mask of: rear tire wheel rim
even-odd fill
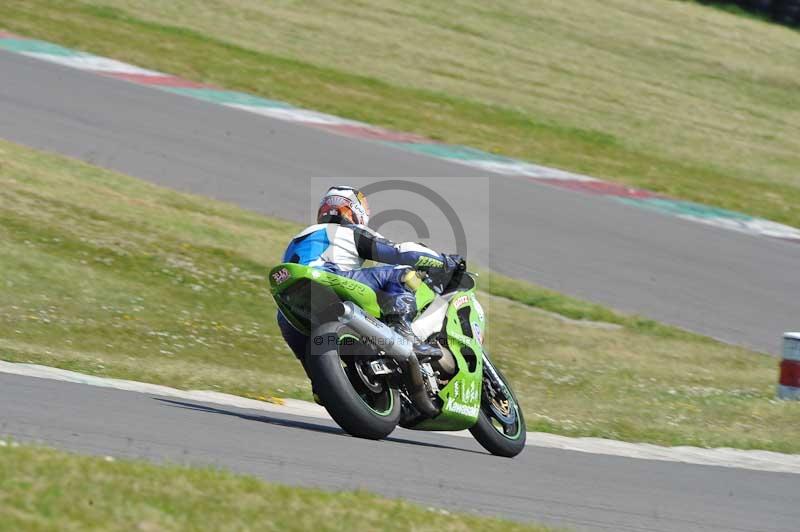
[[[369,364],[368,360],[361,358],[354,361],[354,365],[356,372],[360,379],[362,384],[371,392],[377,394],[381,393],[385,389],[385,385],[377,379],[374,381],[370,380],[369,376],[367,375],[365,366]]]
[[[363,362],[363,357],[342,355],[340,349],[343,345],[341,341],[345,338],[353,338],[360,342],[360,338],[348,333],[339,336],[337,344],[337,352],[342,370],[356,393],[364,404],[374,413],[379,416],[384,417],[391,415],[394,408],[394,394],[387,382],[371,381],[360,366]],[[380,385],[380,392],[373,391]]]

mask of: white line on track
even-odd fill
[[[96,56],[89,54],[70,55],[66,56],[35,52],[22,52],[24,55],[50,62],[56,63],[81,70],[86,70],[98,72],[110,72],[122,74],[133,74],[153,76],[165,76],[165,74],[112,59]]]
[[[800,474],[800,455],[791,455],[767,451],[720,448],[708,449],[688,446],[670,447],[639,443],[633,443],[597,438],[575,438],[537,432],[528,432],[526,441],[529,446],[554,448],[596,454],[617,456],[638,459],[667,461],[774,472]],[[186,391],[160,385],[127,380],[98,377],[40,365],[15,363],[0,361],[0,373],[48,379],[155,395],[173,397],[247,409],[330,420],[329,416],[323,408],[313,403],[291,399],[282,400],[283,404],[270,403],[212,391]],[[472,437],[468,431],[445,433],[461,437]]]

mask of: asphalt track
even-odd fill
[[[473,168],[195,100],[0,51],[0,137],[65,154],[167,186],[230,201],[252,210],[307,223],[323,185],[336,181],[360,182],[351,176],[370,178],[413,177],[440,191],[461,215],[468,229],[470,258],[513,276],[527,279],[557,290],[767,352],[778,354],[782,332],[800,328],[800,245],[732,232],[630,207],[606,198],[572,192],[508,177],[450,180],[444,178],[490,176]],[[431,206],[418,197],[414,208],[436,229],[441,227]],[[378,208],[390,208],[402,194],[375,196]],[[433,244],[452,248],[452,238],[447,234],[432,234]],[[385,227],[389,237],[402,233],[403,226]]]
[[[390,496],[399,496],[439,507],[473,510],[523,520],[535,520],[590,530],[678,530],[761,531],[796,530],[800,515],[796,476],[577,453],[532,447],[514,461],[487,456],[471,439],[398,431],[390,441],[370,442],[349,438],[326,422],[154,398],[145,395],[0,374],[0,434],[88,453],[217,465],[276,481],[337,489],[362,487]],[[800,246],[733,233],[627,207],[616,202],[502,177],[492,177],[485,194],[475,192],[484,182],[447,190],[450,203],[492,223],[469,225],[470,249],[488,258],[495,269],[574,294],[729,340],[776,352],[781,331],[796,328],[800,309],[800,276],[796,275]],[[227,200],[264,213],[306,222],[320,180],[308,181],[309,176],[438,177],[423,181],[442,192],[454,182],[443,179],[481,175],[476,170],[217,106],[0,52],[0,137],[73,156],[167,186]]]
[[[644,531],[796,531],[800,516],[800,496],[797,475],[614,457],[534,447],[512,460],[489,456],[472,439],[398,429],[387,441],[375,442],[350,438],[330,421],[282,415],[35,378],[0,374],[3,406],[0,412],[0,434],[25,442],[40,442],[83,453],[196,465],[212,465],[282,483],[333,489],[363,489],[453,511],[472,511],[522,521],[533,520],[580,530]]]

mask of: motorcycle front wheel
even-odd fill
[[[390,387],[386,377],[371,377],[368,366],[370,348],[362,342],[357,334],[338,322],[330,322],[317,327],[312,333],[308,364],[315,389],[327,411],[340,427],[353,436],[368,439],[380,439],[389,435],[399,423],[401,412],[400,392]]]
[[[494,455],[506,457],[514,457],[524,450],[526,442],[526,427],[522,411],[508,381],[499,369],[492,365],[494,372],[501,382],[497,382],[487,367],[488,358],[484,365],[484,382],[482,394],[481,406],[477,423],[469,429],[474,438],[488,451]]]

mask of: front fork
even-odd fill
[[[516,416],[515,408],[516,402],[507,384],[494,367],[485,350],[483,356],[484,381],[483,392],[483,397],[490,402],[489,407],[503,423],[514,423]]]
[[[506,396],[510,395],[507,385],[497,372],[484,349],[483,359],[484,378],[490,379],[491,384],[500,389]]]

